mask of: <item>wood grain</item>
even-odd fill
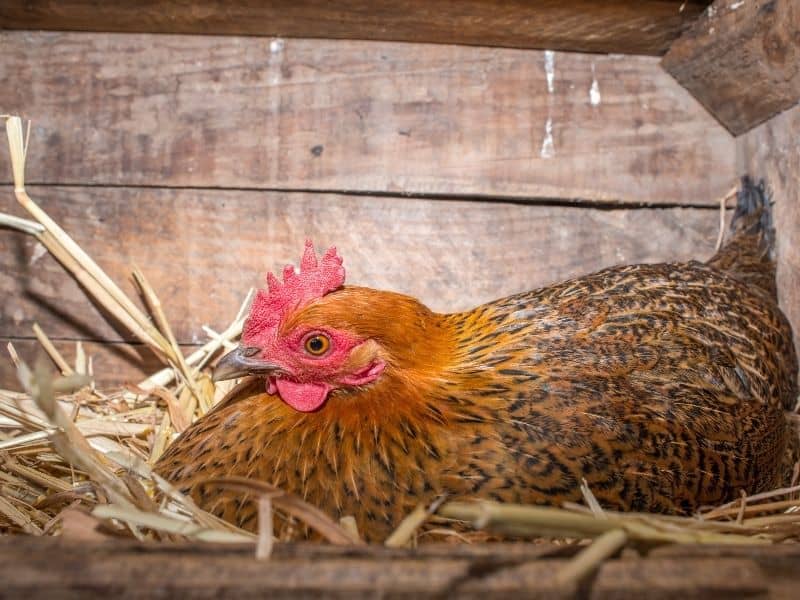
[[[757,178],[765,178],[773,192],[774,204],[774,219],[777,231],[778,288],[781,306],[791,321],[795,335],[795,346],[800,350],[800,139],[797,134],[800,129],[800,105],[775,117],[737,140],[737,158],[739,173],[748,173]]]
[[[739,135],[800,101],[800,4],[795,0],[750,0],[743,2],[716,0],[685,34],[672,45],[662,62],[663,66],[703,104],[724,125],[735,135]]]
[[[4,0],[0,12],[0,28],[170,33],[223,34],[429,42],[638,54],[663,54],[670,43],[702,10],[709,0],[540,0],[534,3],[521,0],[438,0],[339,0],[335,3],[312,0],[235,1],[209,0],[147,0],[134,3],[86,0]]]
[[[705,209],[605,209],[504,203],[407,199],[320,194],[161,189],[33,187],[28,191],[122,287],[133,294],[128,280],[132,263],[140,266],[161,298],[180,343],[197,343],[203,338],[202,323],[220,330],[230,323],[250,286],[262,286],[265,272],[299,260],[305,238],[313,239],[320,250],[336,244],[344,258],[350,283],[414,294],[436,311],[453,311],[616,264],[706,257],[712,254],[718,228],[718,211]],[[6,295],[0,311],[0,331],[9,336],[29,336],[34,320],[52,337],[111,341],[131,338],[114,330],[88,302],[79,287],[31,237],[4,230],[0,234],[0,287]],[[0,211],[19,210],[8,200],[0,203]]]
[[[574,597],[575,591],[557,587],[553,576],[565,561],[556,553],[542,556],[541,550],[520,552],[521,545],[491,545],[487,553],[482,545],[472,553],[457,547],[429,552],[424,546],[418,550],[387,553],[380,548],[357,550],[338,548],[322,552],[309,545],[287,547],[279,543],[270,561],[256,561],[251,548],[223,548],[210,546],[159,544],[141,545],[123,541],[93,542],[45,537],[13,536],[0,539],[0,547],[4,576],[4,594],[8,597],[45,598],[106,598],[112,595],[147,597],[154,595],[188,598],[259,598],[324,597],[358,598],[439,598],[456,593],[459,598],[484,598],[499,594],[530,598]],[[747,555],[719,547],[708,557],[695,556],[692,548],[681,548],[682,555],[647,558],[626,558],[607,561],[579,595],[594,598],[737,598],[790,592],[792,580],[770,578],[760,564],[769,565],[771,558],[797,560],[797,549],[767,546]]]
[[[545,52],[397,43],[194,36],[3,32],[2,68],[8,75],[0,108],[5,112],[18,112],[34,120],[27,172],[28,183],[176,186],[492,197],[580,199],[605,202],[712,205],[734,184],[734,143],[730,135],[660,67],[656,58],[554,53],[549,93]],[[0,144],[0,165],[6,161],[5,144]],[[8,181],[10,169],[2,168],[0,177]]]

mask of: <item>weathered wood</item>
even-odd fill
[[[457,593],[458,597],[485,598],[487,594],[524,594],[525,598],[570,597],[572,591],[557,587],[553,576],[565,560],[544,556],[531,545],[531,552],[520,551],[520,545],[492,545],[489,552],[472,553],[465,547],[430,553],[425,550],[387,552],[380,548],[368,548],[355,552],[345,547],[319,553],[314,546],[277,546],[270,561],[255,561],[252,549],[181,545],[140,545],[127,542],[73,542],[67,539],[16,536],[0,538],[0,551],[3,579],[2,597],[51,598],[91,598],[122,594],[126,597],[177,596],[188,598],[313,597],[345,597],[349,598],[402,597],[428,598]],[[757,564],[768,564],[773,555],[780,559],[791,553],[780,547],[765,547],[759,550],[760,561],[718,548],[709,558],[689,555],[615,559],[606,562],[583,590],[588,598],[735,598],[767,595],[787,580],[772,581]]]
[[[795,334],[795,346],[800,350],[800,177],[800,136],[800,105],[775,117],[737,140],[737,160],[739,172],[743,174],[748,173],[757,178],[765,178],[774,194],[774,219],[777,231],[776,245],[778,266],[777,276],[780,304],[792,323]]]
[[[730,135],[650,57],[623,57],[450,46],[319,40],[286,40],[190,36],[4,32],[1,63],[5,73],[2,112],[18,112],[34,119],[27,172],[28,182],[377,192],[403,194],[584,199],[591,201],[714,205],[733,185],[734,143]],[[0,143],[0,164],[5,164],[6,147]],[[3,168],[0,180],[9,181],[9,169]]]
[[[800,582],[800,544],[795,543],[767,547],[755,546],[736,546],[718,547],[702,545],[688,546],[667,546],[653,550],[649,556],[656,557],[668,556],[690,558],[746,558],[756,563],[769,583],[771,598],[778,599],[793,600],[797,595],[798,586]]]
[[[703,104],[724,125],[735,135],[739,135],[800,101],[800,4],[795,0],[750,0],[744,1],[716,0],[685,34],[672,45],[662,62],[663,66]]]
[[[320,250],[336,244],[345,260],[349,282],[415,295],[436,311],[453,311],[616,264],[710,257],[718,231],[718,212],[707,209],[613,209],[482,202],[431,200],[316,194],[167,189],[31,187],[30,193],[118,283],[125,284],[134,263],[140,266],[160,296],[179,342],[196,343],[203,340],[202,323],[221,331],[232,320],[249,287],[262,285],[266,270],[279,271],[287,262],[297,263],[306,237],[314,240]],[[88,302],[83,292],[33,238],[4,230],[0,234],[0,288],[6,294],[0,310],[0,330],[7,336],[28,337],[34,320],[53,338],[108,340],[132,339],[113,330]],[[7,198],[0,210],[16,209]],[[129,283],[122,288],[134,293]]]
[[[672,40],[701,12],[709,0],[540,0],[534,3],[515,0],[449,0],[432,3],[427,0],[348,0],[333,2],[298,0],[257,1],[187,0],[149,1],[132,3],[91,0],[4,0],[0,12],[0,28],[173,33],[254,35],[429,42],[638,54],[663,54]]]

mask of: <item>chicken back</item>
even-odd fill
[[[157,471],[194,497],[201,506],[245,528],[255,528],[257,509],[246,498],[205,483],[210,479],[235,475],[268,482],[307,499],[336,518],[352,514],[366,540],[382,541],[412,508],[439,495],[552,505],[581,500],[580,481],[585,480],[603,508],[688,514],[700,507],[780,485],[794,435],[784,414],[796,400],[797,363],[790,326],[777,306],[769,210],[763,187],[744,179],[727,244],[710,261],[620,266],[544,288],[507,297],[462,313],[436,314],[413,298],[394,293],[344,285],[344,271],[334,249],[318,261],[309,243],[299,273],[287,267],[282,284],[272,276],[254,301],[239,348],[220,361],[218,378],[252,376],[174,441],[157,464]]]

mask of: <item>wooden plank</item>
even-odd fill
[[[760,569],[769,583],[770,593],[769,597],[778,600],[792,600],[796,599],[800,573],[797,568],[800,563],[800,543],[789,543],[765,547],[761,546],[733,546],[719,547],[704,545],[682,546],[667,546],[653,550],[648,556],[657,557],[665,556],[684,557],[699,557],[710,558],[735,557],[746,558],[753,561]]]
[[[774,216],[777,232],[777,252],[778,268],[777,272],[779,299],[783,310],[791,321],[795,335],[795,347],[800,349],[800,180],[797,175],[800,171],[800,105],[775,117],[737,140],[737,160],[739,172],[767,180],[774,194]]]
[[[663,66],[703,104],[726,127],[735,135],[739,135],[800,101],[800,4],[795,0],[750,0],[744,1],[716,0],[685,34],[672,45],[662,62]]]
[[[552,558],[528,560],[505,557],[501,546],[493,546],[506,562],[492,556],[471,558],[455,549],[452,556],[428,557],[423,550],[403,552],[389,558],[378,548],[355,553],[345,548],[310,558],[283,556],[280,543],[270,561],[256,561],[251,550],[163,544],[138,546],[123,542],[72,542],[66,539],[16,536],[0,538],[4,582],[3,593],[8,597],[45,598],[103,598],[124,593],[128,596],[148,597],[154,594],[190,598],[249,597],[292,598],[313,596],[360,598],[399,597],[432,598],[456,592],[459,598],[485,598],[487,594],[506,594],[528,598],[573,597],[574,593],[555,584],[554,575],[565,561]],[[753,560],[743,558],[658,557],[645,559],[631,558],[607,561],[580,595],[592,598],[737,598],[745,596],[764,596],[770,592],[771,584]]]
[[[718,230],[718,211],[706,209],[614,209],[483,202],[408,199],[320,194],[126,188],[31,187],[30,193],[123,288],[134,293],[128,279],[132,263],[139,264],[160,296],[180,343],[199,343],[203,338],[202,323],[221,331],[232,320],[249,287],[262,285],[266,270],[279,271],[287,262],[297,263],[306,237],[314,240],[320,250],[336,244],[345,260],[349,283],[399,291],[416,296],[436,311],[453,311],[619,263],[651,262],[709,257],[712,253]],[[80,289],[33,239],[19,233],[3,231],[0,235],[0,287],[6,295],[0,310],[0,331],[9,336],[29,337],[34,320],[53,338],[108,340],[131,339],[110,327]],[[9,198],[0,210],[12,209]]]
[[[180,0],[108,3],[94,0],[5,0],[0,8],[0,28],[170,33],[221,34],[427,42],[638,54],[663,54],[671,42],[702,10],[709,0],[540,0],[534,3],[515,0],[448,0],[432,3],[426,0],[342,0],[332,3],[311,0],[239,1],[197,0],[190,3]]]
[[[136,384],[163,367],[162,363],[142,344],[98,342],[81,340],[86,355],[92,359],[94,378],[100,389],[106,390],[129,384]],[[0,388],[21,391],[22,387],[18,382],[14,367],[7,353],[7,345],[11,342],[21,358],[32,367],[41,356],[46,356],[42,351],[38,341],[28,338],[13,338],[2,336],[0,340]],[[76,349],[76,342],[72,340],[54,340],[53,343],[62,355],[70,364],[74,364]],[[185,354],[189,354],[197,348],[193,345],[183,345]]]
[[[4,89],[3,112],[20,112],[34,120],[27,172],[29,182],[56,183],[346,191],[404,194],[579,199],[614,202],[715,205],[734,183],[734,140],[650,57],[623,57],[450,46],[319,40],[285,40],[189,36],[6,32],[0,63],[9,77]],[[6,147],[0,143],[0,164],[5,163]],[[2,169],[0,176],[8,181],[10,169]]]

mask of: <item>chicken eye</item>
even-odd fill
[[[314,356],[320,356],[327,352],[330,347],[330,341],[327,336],[320,334],[315,334],[307,339],[305,342],[305,350],[310,354]]]

